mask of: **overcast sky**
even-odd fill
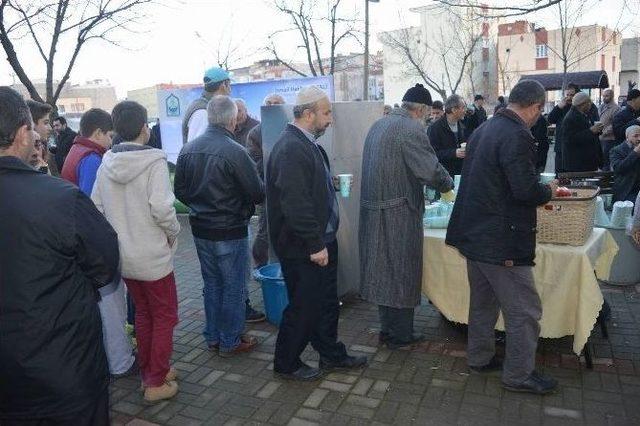
[[[129,89],[139,88],[159,83],[196,83],[201,81],[203,70],[215,63],[215,52],[219,39],[225,43],[241,44],[244,58],[239,58],[232,63],[233,67],[247,65],[257,59],[270,59],[269,54],[261,51],[269,34],[279,29],[286,28],[287,18],[275,11],[268,0],[182,0],[182,5],[174,3],[167,7],[155,7],[150,10],[150,21],[136,34],[127,34],[121,42],[130,48],[125,49],[100,42],[92,42],[83,48],[70,80],[75,83],[93,79],[107,79],[118,88],[118,96],[124,96]],[[418,23],[418,16],[408,11],[412,7],[433,3],[428,0],[382,0],[370,5],[372,51],[382,48],[375,39],[374,33]],[[619,18],[621,0],[603,0],[582,19],[582,24],[600,23],[614,26]],[[16,47],[29,75],[44,78],[44,67],[27,40],[16,42]],[[283,57],[294,55],[298,40],[293,34],[278,38]],[[364,20],[364,0],[343,0],[343,11],[357,13],[360,19]],[[13,81],[12,70],[4,60],[0,66],[0,84],[7,84]],[[531,18],[553,29],[554,17],[552,13],[547,13]],[[344,45],[343,54],[352,51],[361,51],[361,47],[353,42]],[[628,27],[626,31],[628,36],[635,34],[635,28]],[[62,74],[62,67],[58,67],[56,75]],[[317,0],[322,5],[325,0]]]

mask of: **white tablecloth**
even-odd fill
[[[584,246],[579,247],[545,244],[537,244],[534,273],[535,283],[543,305],[543,315],[541,321],[541,337],[557,338],[569,335],[574,335],[573,349],[576,354],[580,354],[591,332],[603,303],[603,298],[596,277],[604,280],[608,278],[612,260],[619,249],[607,229],[595,228],[590,238]],[[424,252],[422,289],[424,294],[448,320],[468,324],[469,288],[465,258],[454,248],[445,244],[446,229],[425,229],[424,234]],[[503,330],[502,317],[495,328]]]

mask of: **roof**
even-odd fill
[[[577,85],[582,89],[586,89],[599,88],[604,89],[609,87],[609,83],[607,73],[604,71],[589,71],[585,72],[574,72],[566,74],[566,84],[573,83]],[[528,79],[540,82],[544,87],[546,91],[557,90],[562,89],[563,73],[551,73],[547,74],[522,75],[521,80]]]

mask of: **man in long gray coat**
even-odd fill
[[[423,186],[427,185],[441,192],[444,199],[453,200],[453,182],[446,170],[439,163],[422,125],[432,103],[429,91],[418,84],[406,92],[401,108],[397,108],[374,124],[367,135],[363,156],[359,236],[361,271],[361,294],[364,299],[378,305],[381,325],[380,342],[393,349],[408,346],[422,341],[425,337],[413,334],[413,320],[414,308],[420,304],[421,295],[424,197]]]

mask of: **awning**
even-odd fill
[[[582,89],[588,89],[599,88],[604,89],[609,87],[609,83],[607,73],[604,71],[588,71],[586,72],[574,72],[566,74],[566,80],[567,84],[572,83],[576,84]],[[562,89],[563,75],[562,73],[551,73],[549,74],[543,74],[525,75],[521,77],[521,80],[528,79],[540,82],[544,87],[546,91],[557,90]]]

